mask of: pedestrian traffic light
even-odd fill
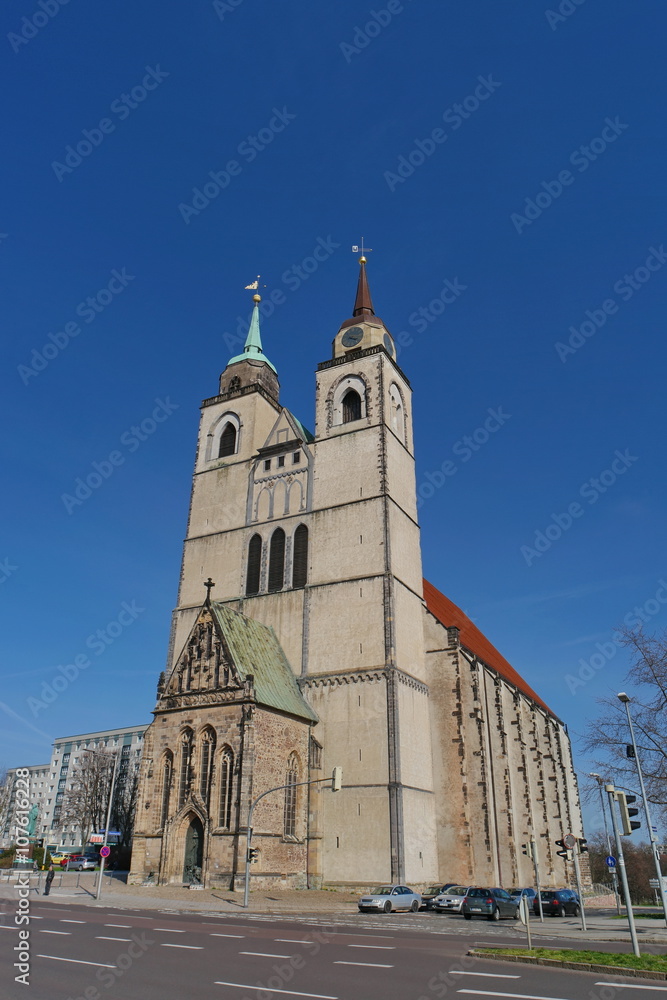
[[[255,848],[250,848],[248,851],[248,863],[257,863],[259,858],[259,849]]]
[[[583,838],[578,838],[578,849],[580,855],[588,852],[587,839]]]
[[[332,774],[332,792],[340,791],[342,787],[342,767],[334,767]]]
[[[564,858],[567,862],[572,860],[572,851],[566,847],[565,841],[561,839],[556,841],[556,846],[563,848],[556,852],[557,855]]]
[[[636,802],[636,796],[627,794],[621,791],[616,791],[616,798],[618,802],[620,811],[622,830],[622,835],[630,835],[635,830],[639,829],[642,826],[640,822],[631,818],[638,815],[639,811],[638,808],[629,808],[632,804]]]

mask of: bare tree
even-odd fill
[[[74,770],[69,788],[65,792],[62,811],[62,822],[72,823],[80,830],[82,847],[87,843],[92,833],[104,828],[114,759],[113,754],[98,751],[94,753],[83,753],[77,766]]]
[[[629,650],[632,658],[632,665],[626,679],[634,690],[631,709],[638,751],[649,801],[659,807],[664,820],[667,814],[667,630],[658,635],[647,635],[642,626],[636,628],[622,628],[618,630],[617,642]],[[637,769],[635,760],[628,753],[627,748],[631,743],[625,708],[615,697],[597,699],[602,708],[601,715],[590,723],[587,733],[582,739],[582,745],[602,774],[611,777],[619,787],[637,788]]]
[[[120,765],[112,812],[112,829],[119,831],[121,835],[119,843],[124,846],[131,844],[138,787],[138,767],[129,768],[129,764],[125,769]]]

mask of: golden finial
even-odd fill
[[[261,296],[257,293],[253,295],[253,301],[257,303],[261,302]]]
[[[361,264],[365,264],[367,261],[366,257],[365,256],[361,256],[359,259],[359,263]]]
[[[361,245],[352,245],[352,253],[361,253],[361,257],[359,259],[360,264],[364,264],[368,261],[365,255],[368,252],[372,252],[372,248],[365,247],[363,238],[362,236]]]

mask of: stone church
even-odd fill
[[[224,369],[217,393],[203,402],[181,576],[166,670],[160,678],[154,719],[145,736],[132,861],[133,880],[154,871],[161,881],[237,888],[243,885],[248,815],[251,802],[270,788],[253,814],[253,884],[311,887],[397,881],[418,885],[437,879],[510,886],[534,884],[532,862],[521,852],[524,843],[535,839],[543,885],[562,884],[567,874],[554,842],[567,832],[583,835],[579,799],[567,729],[462,611],[422,577],[414,460],[411,386],[397,362],[393,337],[374,310],[362,256],[353,311],[334,335],[331,356],[316,367],[314,435],[279,401],[279,375],[262,348],[258,294],[245,347]],[[327,779],[335,765],[343,769],[343,789],[335,793]]]

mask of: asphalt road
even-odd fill
[[[667,983],[500,963],[470,958],[465,954],[471,945],[516,944],[522,937],[512,920],[498,925],[452,920],[451,932],[433,934],[410,926],[412,914],[347,916],[328,923],[322,916],[298,918],[278,916],[222,916],[82,907],[35,900],[30,903],[30,987],[14,982],[18,930],[11,922],[0,926],[1,1000],[173,1000],[288,1000],[299,997],[314,1000],[501,1000],[667,1000]],[[619,947],[595,944],[600,951]],[[552,945],[566,945],[562,937]]]

